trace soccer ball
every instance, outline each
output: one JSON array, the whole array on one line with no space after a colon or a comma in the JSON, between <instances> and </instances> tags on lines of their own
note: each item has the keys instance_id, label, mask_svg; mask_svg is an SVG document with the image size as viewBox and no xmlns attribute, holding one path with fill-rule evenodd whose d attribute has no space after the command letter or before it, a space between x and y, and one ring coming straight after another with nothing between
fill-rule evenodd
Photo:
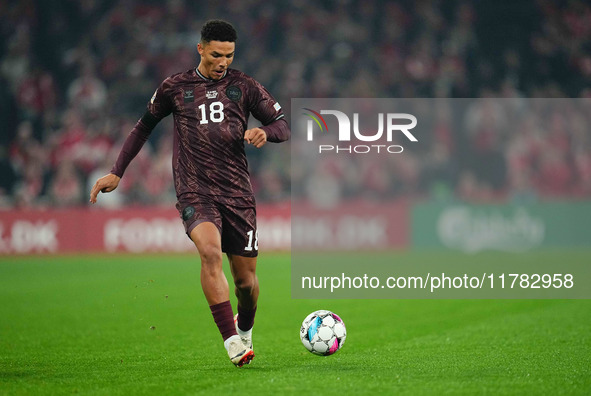
<instances>
[{"instance_id":1,"label":"soccer ball","mask_svg":"<svg viewBox=\"0 0 591 396\"><path fill-rule=\"evenodd\" d=\"M300 331L300 337L304 347L314 354L325 356L331 355L338 351L344 345L346 337L346 328L344 323L340 317L331 311L325 310L318 310L308 315L303 322Z\"/></svg>"}]
</instances>

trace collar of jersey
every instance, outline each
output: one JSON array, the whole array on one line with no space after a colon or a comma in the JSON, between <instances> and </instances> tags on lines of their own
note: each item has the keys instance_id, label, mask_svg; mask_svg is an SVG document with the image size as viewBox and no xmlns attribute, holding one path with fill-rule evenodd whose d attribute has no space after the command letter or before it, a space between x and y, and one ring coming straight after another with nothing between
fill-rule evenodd
<instances>
[{"instance_id":1,"label":"collar of jersey","mask_svg":"<svg viewBox=\"0 0 591 396\"><path fill-rule=\"evenodd\" d=\"M228 73L228 69L226 69L223 75L219 80L215 80L207 77L205 76L201 73L200 72L196 66L195 70L198 75L199 76L203 79L207 81L218 81L224 78L225 78Z\"/></svg>"}]
</instances>

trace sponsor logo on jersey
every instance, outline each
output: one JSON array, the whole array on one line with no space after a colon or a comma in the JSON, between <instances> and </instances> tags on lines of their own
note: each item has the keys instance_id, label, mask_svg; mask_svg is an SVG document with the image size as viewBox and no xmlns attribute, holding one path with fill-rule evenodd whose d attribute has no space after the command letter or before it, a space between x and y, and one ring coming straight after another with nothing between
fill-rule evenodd
<instances>
[{"instance_id":1,"label":"sponsor logo on jersey","mask_svg":"<svg viewBox=\"0 0 591 396\"><path fill-rule=\"evenodd\" d=\"M218 94L218 92L216 91L207 91L206 94L206 98L209 99L213 99L217 98Z\"/></svg>"},{"instance_id":2,"label":"sponsor logo on jersey","mask_svg":"<svg viewBox=\"0 0 591 396\"><path fill-rule=\"evenodd\" d=\"M242 95L242 92L239 87L232 85L234 86L229 86L226 90L226 94L229 99L235 102L237 102L241 99Z\"/></svg>"},{"instance_id":3,"label":"sponsor logo on jersey","mask_svg":"<svg viewBox=\"0 0 591 396\"><path fill-rule=\"evenodd\" d=\"M183 91L183 97L184 103L193 102L194 100L194 95L193 90L185 90L187 91Z\"/></svg>"}]
</instances>

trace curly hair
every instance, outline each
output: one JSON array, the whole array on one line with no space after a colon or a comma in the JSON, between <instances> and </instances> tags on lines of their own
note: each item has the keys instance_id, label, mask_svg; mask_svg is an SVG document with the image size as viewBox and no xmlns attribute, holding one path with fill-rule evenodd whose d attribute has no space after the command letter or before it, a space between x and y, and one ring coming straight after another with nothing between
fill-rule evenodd
<instances>
[{"instance_id":1,"label":"curly hair","mask_svg":"<svg viewBox=\"0 0 591 396\"><path fill-rule=\"evenodd\" d=\"M208 20L203 26L201 30L201 43L207 43L213 40L218 41L236 42L237 38L237 33L233 26L229 23L225 21L215 19L217 20Z\"/></svg>"}]
</instances>

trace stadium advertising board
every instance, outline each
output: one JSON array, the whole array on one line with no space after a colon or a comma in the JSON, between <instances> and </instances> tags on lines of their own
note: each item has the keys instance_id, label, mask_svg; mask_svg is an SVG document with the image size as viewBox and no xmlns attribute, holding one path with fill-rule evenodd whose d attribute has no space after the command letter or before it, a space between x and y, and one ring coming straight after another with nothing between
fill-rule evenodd
<instances>
[{"instance_id":1,"label":"stadium advertising board","mask_svg":"<svg viewBox=\"0 0 591 396\"><path fill-rule=\"evenodd\" d=\"M480 205L427 203L415 205L412 210L412 245L416 248L441 248L461 251L467 253L475 253L483 251L524 252L538 249L567 247L582 248L591 246L591 235L587 230L591 221L591 202L578 202L576 203L544 203L525 205Z\"/></svg>"},{"instance_id":2,"label":"stadium advertising board","mask_svg":"<svg viewBox=\"0 0 591 396\"><path fill-rule=\"evenodd\" d=\"M176 210L158 207L138 207L119 210L98 209L34 210L2 212L0 216L0 254L36 254L86 252L126 252L133 253L156 252L194 252L194 246L186 236ZM322 213L312 208L298 218L299 227L293 229L303 237L307 246L318 249L336 244L343 249L370 248L384 248L388 246L407 247L409 239L408 230L408 207L404 201L376 210L376 206L360 204L345 204ZM262 205L258 207L258 221L259 243L264 250L290 250L292 230L289 203L273 205ZM388 214L384 216L384 208Z\"/></svg>"},{"instance_id":3,"label":"stadium advertising board","mask_svg":"<svg viewBox=\"0 0 591 396\"><path fill-rule=\"evenodd\" d=\"M409 235L409 206L406 201L402 200L377 206L363 201L343 203L329 209L320 209L312 205L302 205L302 211L292 217L292 248L297 250L310 251L329 251L335 248L346 251L395 248L399 249L408 247Z\"/></svg>"},{"instance_id":4,"label":"stadium advertising board","mask_svg":"<svg viewBox=\"0 0 591 396\"><path fill-rule=\"evenodd\" d=\"M37 254L83 252L128 252L133 253L156 252L194 252L194 246L185 234L176 210L158 207L138 207L119 210L94 210L85 208L57 210L32 210L0 212L0 254ZM270 250L282 250L289 249L290 233L290 214L288 205L264 205L259 207L259 237L261 245Z\"/></svg>"}]
</instances>

